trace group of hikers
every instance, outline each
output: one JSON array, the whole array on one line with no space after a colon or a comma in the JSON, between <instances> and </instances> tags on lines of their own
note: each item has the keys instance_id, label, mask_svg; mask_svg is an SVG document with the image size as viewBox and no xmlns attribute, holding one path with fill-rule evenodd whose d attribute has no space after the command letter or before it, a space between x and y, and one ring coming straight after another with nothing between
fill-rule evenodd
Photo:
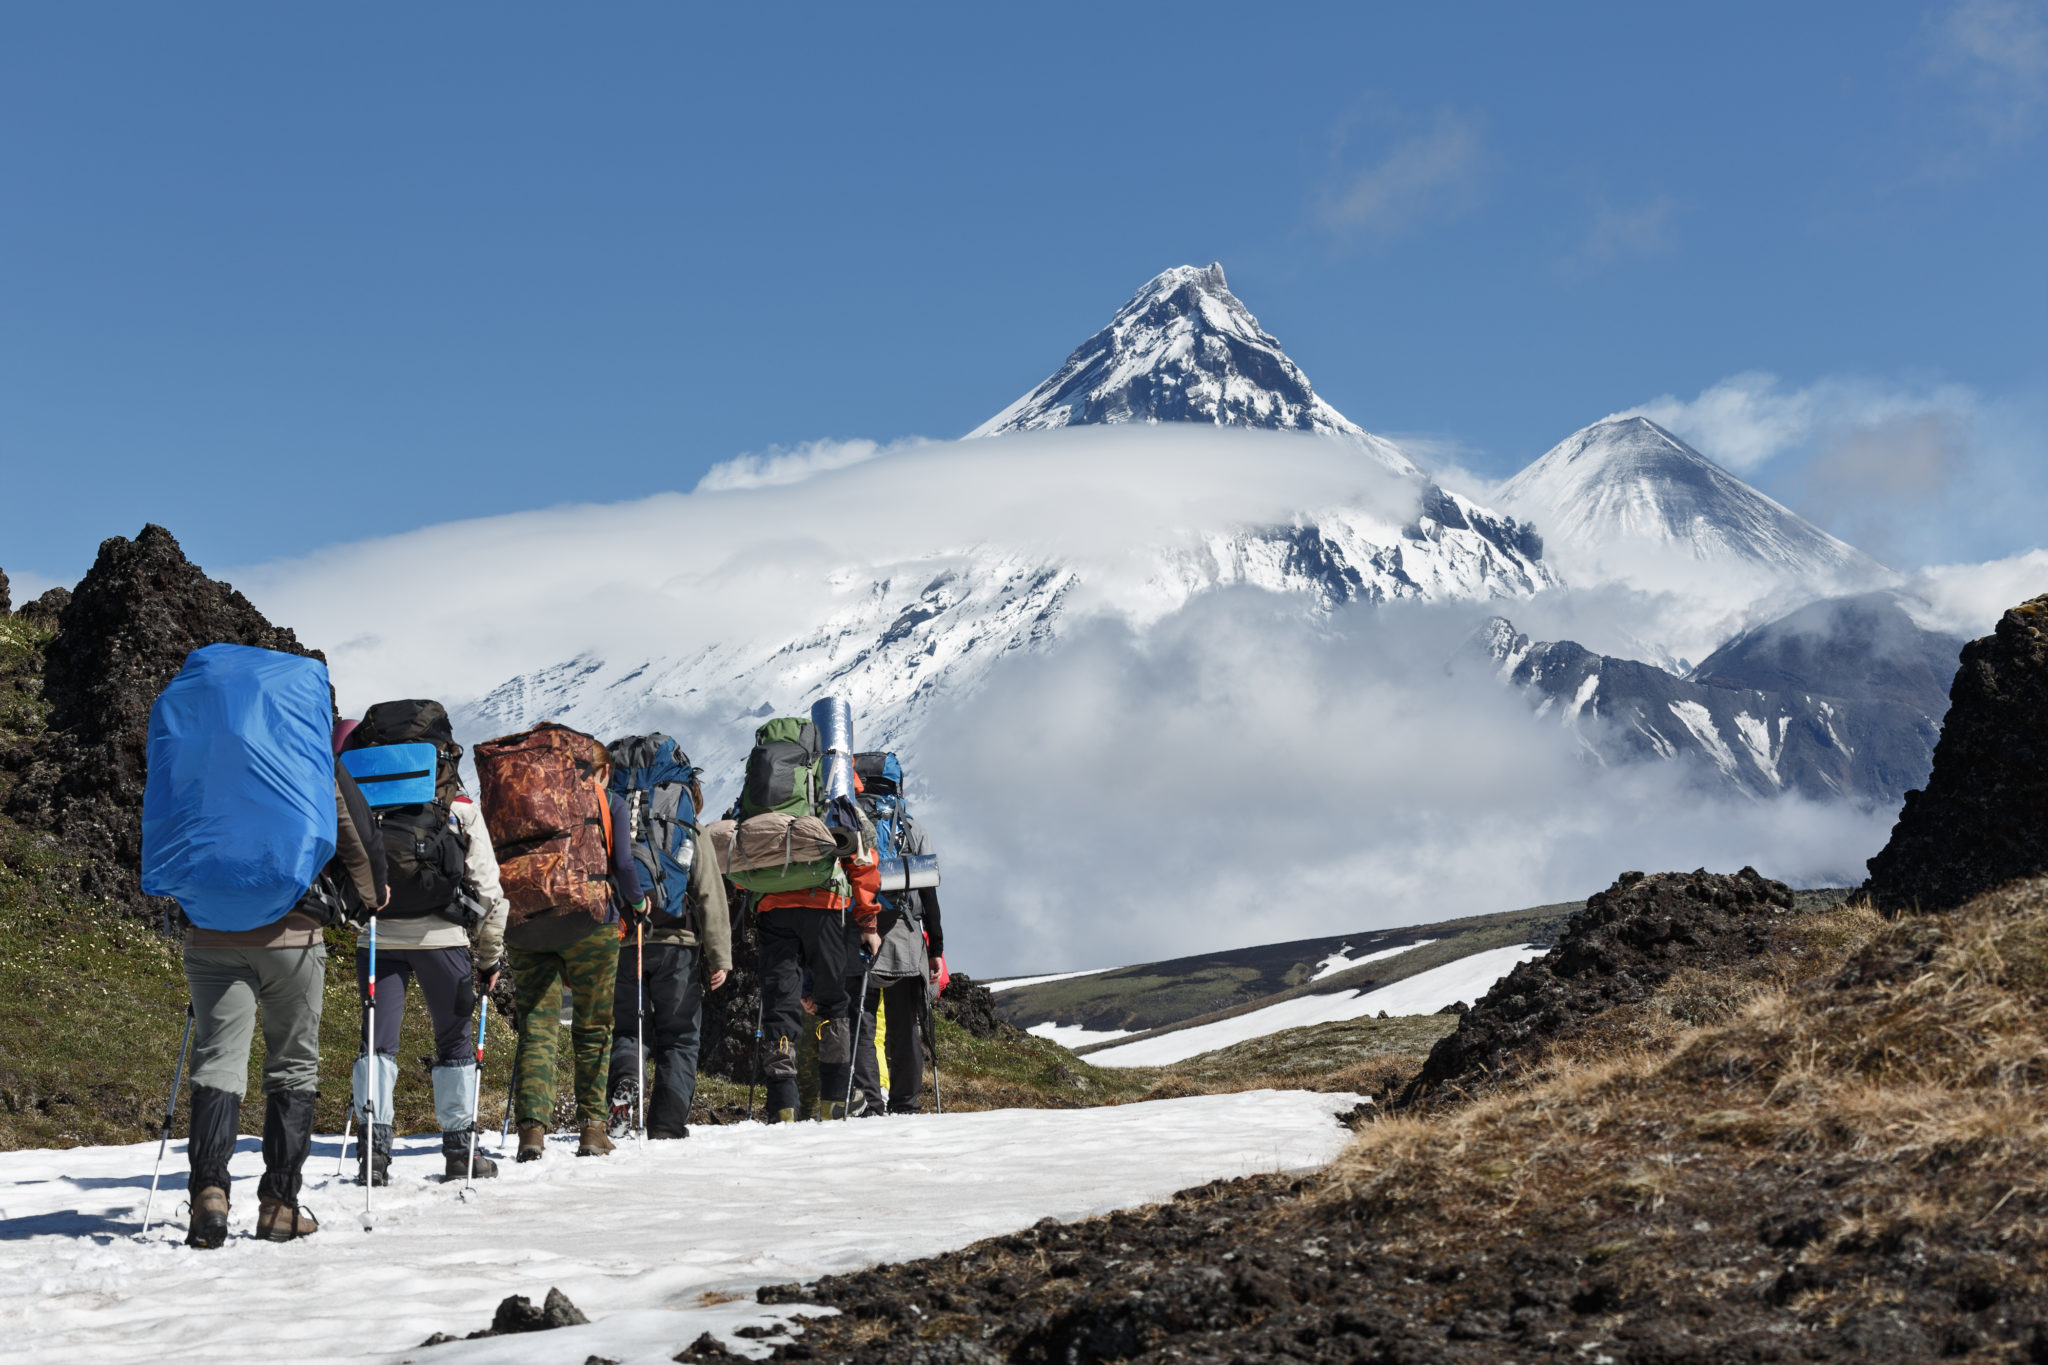
<instances>
[{"instance_id":1,"label":"group of hikers","mask_svg":"<svg viewBox=\"0 0 2048 1365\"><path fill-rule=\"evenodd\" d=\"M555 1122L561 1003L566 992L579 1157L605 1157L631 1131L653 1140L687 1138L706 997L727 987L740 915L751 915L759 989L752 1078L764 1081L767 1122L797 1120L800 1038L816 1036L817 1118L919 1113L932 1001L947 983L936 858L905 804L902 768L893 752L854 753L851 710L835 699L758 726L740 794L721 820L706 821L700 771L668 735L634 735L608 743L551 721L475 746L476 795L464 789L461 747L440 702L395 699L337 723L324 663L235 644L197 649L152 709L143 822L143 890L175 899L186 921L184 961L191 997L178 1066L190 1047L189 1247L218 1248L227 1238L230 1174L258 1011L264 1033L262 1162L256 1237L285 1242L318 1230L298 1198L312 1137L329 925L360 924L353 968L365 1012L347 1125L364 1194L390 1180L401 1017L408 990L417 985L434 1033L431 1087L447 1182L496 1177L497 1163L477 1149L487 1000L509 980L517 1038L507 1122L517 1128L517 1161L541 1160Z\"/></svg>"}]
</instances>

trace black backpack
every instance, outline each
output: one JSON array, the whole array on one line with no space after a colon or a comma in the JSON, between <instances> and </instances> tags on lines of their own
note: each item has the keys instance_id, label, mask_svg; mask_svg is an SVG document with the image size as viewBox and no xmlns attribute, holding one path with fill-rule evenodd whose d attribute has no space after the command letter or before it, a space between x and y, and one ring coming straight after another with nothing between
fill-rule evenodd
<instances>
[{"instance_id":1,"label":"black backpack","mask_svg":"<svg viewBox=\"0 0 2048 1365\"><path fill-rule=\"evenodd\" d=\"M469 929L481 918L482 908L466 879L467 837L456 825L451 804L460 789L459 764L464 750L454 739L446 709L437 701L415 699L383 702L371 707L345 742L345 751L399 744L432 743L438 755L434 801L415 804L382 806L373 810L386 850L391 901L379 914L398 919L438 916Z\"/></svg>"}]
</instances>

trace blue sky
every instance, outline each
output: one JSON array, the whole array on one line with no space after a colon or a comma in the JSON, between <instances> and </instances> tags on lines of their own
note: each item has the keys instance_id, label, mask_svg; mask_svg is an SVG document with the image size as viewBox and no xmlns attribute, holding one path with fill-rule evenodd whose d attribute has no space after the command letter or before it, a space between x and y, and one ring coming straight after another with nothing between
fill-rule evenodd
<instances>
[{"instance_id":1,"label":"blue sky","mask_svg":"<svg viewBox=\"0 0 2048 1365\"><path fill-rule=\"evenodd\" d=\"M713 461L811 440L960 435L1041 378L1146 278L1169 265L1222 260L1237 291L1340 410L1483 475L1505 475L1587 420L1669 396L1662 414L1769 491L1902 564L2039 545L2048 382L2048 7L2039 0L1969 0L1962 4L1667 7L1102 5L688 8L644 6L9 6L0 21L0 563L19 576L75 576L100 538L163 521L203 565L229 566L459 517L690 487Z\"/></svg>"}]
</instances>

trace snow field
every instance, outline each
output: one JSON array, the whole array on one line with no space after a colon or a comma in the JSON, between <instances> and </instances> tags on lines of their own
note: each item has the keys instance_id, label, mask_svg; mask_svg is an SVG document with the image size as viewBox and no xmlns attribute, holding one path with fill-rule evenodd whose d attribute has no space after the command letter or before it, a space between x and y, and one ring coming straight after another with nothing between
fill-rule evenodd
<instances>
[{"instance_id":1,"label":"snow field","mask_svg":"<svg viewBox=\"0 0 2048 1365\"><path fill-rule=\"evenodd\" d=\"M1132 1034L1133 1030L1092 1030L1080 1025L1063 1025L1048 1020L1028 1027L1025 1032L1051 1041L1070 1050L1097 1043L1109 1042Z\"/></svg>"},{"instance_id":2,"label":"snow field","mask_svg":"<svg viewBox=\"0 0 2048 1365\"><path fill-rule=\"evenodd\" d=\"M633 1365L664 1363L706 1329L752 1356L768 1348L729 1335L734 1327L787 1316L751 1301L754 1287L934 1254L1053 1217L1072 1219L1157 1200L1207 1180L1323 1165L1349 1141L1333 1117L1358 1096L1265 1091L1070 1111L1009 1110L817 1125L697 1127L688 1140L632 1145L605 1159L576 1160L571 1139L552 1140L544 1161L503 1167L466 1202L432 1179L442 1166L437 1135L398 1140L391 1187L374 1191L376 1231L360 1230L361 1189L334 1178L338 1138L317 1138L302 1199L324 1223L315 1237L283 1246L253 1240L260 1141L244 1136L235 1156L229 1244L211 1253L183 1248L184 1144L172 1143L148 1241L135 1240L156 1144L0 1153L0 1358L110 1362L202 1359L556 1365L595 1354ZM553 1285L594 1320L587 1326L415 1350L433 1332L465 1333L485 1326L502 1297L521 1293L538 1302Z\"/></svg>"},{"instance_id":3,"label":"snow field","mask_svg":"<svg viewBox=\"0 0 2048 1365\"><path fill-rule=\"evenodd\" d=\"M1391 1016L1432 1014L1459 1000L1474 1002L1518 963L1541 956L1549 950L1525 943L1474 954L1363 994L1355 990L1301 996L1237 1016L1089 1053L1084 1059L1092 1065L1117 1067L1164 1066L1286 1029L1358 1018L1384 1011Z\"/></svg>"},{"instance_id":4,"label":"snow field","mask_svg":"<svg viewBox=\"0 0 2048 1365\"><path fill-rule=\"evenodd\" d=\"M1114 966L1059 973L1012 978L984 983L992 994L1027 986L1079 978L1116 970Z\"/></svg>"},{"instance_id":5,"label":"snow field","mask_svg":"<svg viewBox=\"0 0 2048 1365\"><path fill-rule=\"evenodd\" d=\"M1318 963L1316 971L1310 980L1319 980L1360 965L1390 958L1437 941L1433 939L1425 939L1368 953L1354 958L1349 956L1351 945L1347 943Z\"/></svg>"}]
</instances>

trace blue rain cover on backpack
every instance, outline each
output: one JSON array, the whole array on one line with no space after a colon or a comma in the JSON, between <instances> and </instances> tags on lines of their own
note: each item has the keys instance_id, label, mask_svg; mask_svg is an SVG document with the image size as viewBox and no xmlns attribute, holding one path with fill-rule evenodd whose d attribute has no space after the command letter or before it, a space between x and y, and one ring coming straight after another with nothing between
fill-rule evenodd
<instances>
[{"instance_id":1,"label":"blue rain cover on backpack","mask_svg":"<svg viewBox=\"0 0 2048 1365\"><path fill-rule=\"evenodd\" d=\"M209 929L239 932L274 923L295 906L334 854L336 838L335 763L331 746L332 705L326 666L314 659L232 644L216 644L194 651L152 707L147 742L147 775L142 822L142 888L146 894L174 897L193 924Z\"/></svg>"},{"instance_id":2,"label":"blue rain cover on backpack","mask_svg":"<svg viewBox=\"0 0 2048 1365\"><path fill-rule=\"evenodd\" d=\"M374 808L435 802L439 755L432 743L407 743L346 750L340 756L340 761L357 783L366 803Z\"/></svg>"},{"instance_id":3,"label":"blue rain cover on backpack","mask_svg":"<svg viewBox=\"0 0 2048 1365\"><path fill-rule=\"evenodd\" d=\"M700 773L671 737L657 733L617 740L608 747L613 766L609 789L627 806L632 852L648 890L649 922L662 927L684 924L689 920L687 889L696 851L697 810L687 785Z\"/></svg>"}]
</instances>

